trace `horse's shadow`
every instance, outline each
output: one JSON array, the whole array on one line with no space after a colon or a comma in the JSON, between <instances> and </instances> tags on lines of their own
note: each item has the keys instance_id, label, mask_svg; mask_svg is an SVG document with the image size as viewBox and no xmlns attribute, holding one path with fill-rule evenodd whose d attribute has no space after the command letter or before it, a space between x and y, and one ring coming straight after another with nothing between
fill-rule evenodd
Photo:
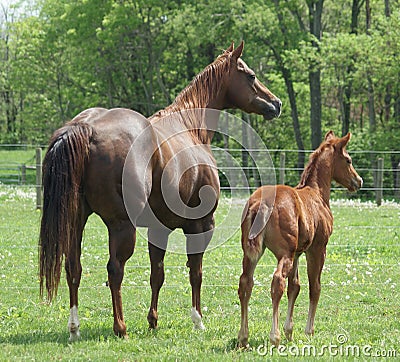
<instances>
[{"instance_id":1,"label":"horse's shadow","mask_svg":"<svg viewBox=\"0 0 400 362\"><path fill-rule=\"evenodd\" d=\"M264 347L265 345L265 339L259 338L252 339L250 342L250 346L247 348L238 348L237 343L237 338L232 338L227 341L227 342L224 347L219 346L219 347L212 348L212 351L216 353L254 353L260 347L258 346Z\"/></svg>"},{"instance_id":2,"label":"horse's shadow","mask_svg":"<svg viewBox=\"0 0 400 362\"><path fill-rule=\"evenodd\" d=\"M34 331L5 335L0 335L0 344L25 345L31 345L45 343L53 343L66 346L74 342L69 342L69 334L68 330L52 331L47 332L35 330ZM88 341L103 342L109 340L118 340L119 338L115 336L110 328L105 326L103 327L90 327L86 326L83 332L82 330L79 341ZM133 335L136 331L132 331Z\"/></svg>"}]
</instances>

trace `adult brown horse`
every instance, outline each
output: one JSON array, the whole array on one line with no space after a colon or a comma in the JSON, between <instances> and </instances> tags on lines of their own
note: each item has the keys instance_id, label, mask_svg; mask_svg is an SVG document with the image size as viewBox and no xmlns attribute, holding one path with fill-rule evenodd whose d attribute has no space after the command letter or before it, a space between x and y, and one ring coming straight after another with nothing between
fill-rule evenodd
<instances>
[{"instance_id":1,"label":"adult brown horse","mask_svg":"<svg viewBox=\"0 0 400 362\"><path fill-rule=\"evenodd\" d=\"M269 338L272 344L278 346L280 342L280 334L278 321L279 311L279 303L285 288L285 279L288 278L288 311L284 329L287 339L292 341L293 323L293 308L300 289L298 270L298 261L301 254L306 252L310 302L308 318L305 332L310 335L314 334L314 320L321 289L320 277L325 259L327 242L332 232L333 219L330 207L330 189L332 179L353 192L362 187L362 180L352 165L351 159L345 149L351 135L338 139L330 130L321 146L310 156L310 160L302 174L300 182L295 189L285 185L271 186L264 186L256 190L250 198L244 211L242 223L243 272L241 276L238 292L241 304L241 326L238 337L238 347L248 347L248 305L254 283L253 278L255 268L266 248L270 249L279 261L271 285L271 294L273 307L272 328Z\"/></svg>"},{"instance_id":2,"label":"adult brown horse","mask_svg":"<svg viewBox=\"0 0 400 362\"><path fill-rule=\"evenodd\" d=\"M156 328L158 319L157 308L159 291L164 281L164 258L169 232L180 227L187 237L187 253L192 295L192 319L196 328L203 328L200 305L200 291L202 280L202 260L205 249L211 238L214 225L213 214L218 202L219 182L210 146L214 128L209 123L216 123L216 118L207 119L202 112L190 111L196 109L215 109L238 108L247 112L263 115L266 120L279 116L282 102L264 86L241 58L243 42L235 49L232 45L211 64L204 69L177 97L171 105L147 119L135 112L127 109L112 109L92 108L84 111L54 133L43 163L44 201L39 244L40 250L40 289L42 295L45 287L50 301L56 294L60 278L62 262L65 255L65 268L70 297L70 315L68 325L71 341L79 338L78 293L82 269L80 260L82 233L89 215L96 212L108 227L109 241L108 281L112 297L115 335L127 337L122 308L121 285L124 273L124 265L134 250L137 226L148 226L148 247L150 256L152 297L148 318L150 328ZM177 202L177 214L163 196L173 194L180 198L184 206ZM190 210L197 210L206 198L208 207L193 214Z\"/></svg>"}]
</instances>

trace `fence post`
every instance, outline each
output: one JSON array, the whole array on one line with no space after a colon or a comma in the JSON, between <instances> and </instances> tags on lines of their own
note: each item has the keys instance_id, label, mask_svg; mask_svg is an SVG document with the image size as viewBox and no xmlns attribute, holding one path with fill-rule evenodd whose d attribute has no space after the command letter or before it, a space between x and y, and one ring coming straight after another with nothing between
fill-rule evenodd
<instances>
[{"instance_id":1,"label":"fence post","mask_svg":"<svg viewBox=\"0 0 400 362\"><path fill-rule=\"evenodd\" d=\"M382 202L383 194L383 176L384 162L383 158L378 158L376 176L377 183L376 181L376 200L377 206L381 206Z\"/></svg>"},{"instance_id":2,"label":"fence post","mask_svg":"<svg viewBox=\"0 0 400 362\"><path fill-rule=\"evenodd\" d=\"M36 209L41 209L42 207L42 149L37 147L36 152Z\"/></svg>"},{"instance_id":3,"label":"fence post","mask_svg":"<svg viewBox=\"0 0 400 362\"><path fill-rule=\"evenodd\" d=\"M285 184L285 154L283 151L280 155L280 161L279 178L279 184Z\"/></svg>"},{"instance_id":4,"label":"fence post","mask_svg":"<svg viewBox=\"0 0 400 362\"><path fill-rule=\"evenodd\" d=\"M395 197L398 199L400 199L400 162L399 162L396 169L395 186Z\"/></svg>"},{"instance_id":5,"label":"fence post","mask_svg":"<svg viewBox=\"0 0 400 362\"><path fill-rule=\"evenodd\" d=\"M21 184L24 185L26 184L26 164L22 164L21 167Z\"/></svg>"}]
</instances>

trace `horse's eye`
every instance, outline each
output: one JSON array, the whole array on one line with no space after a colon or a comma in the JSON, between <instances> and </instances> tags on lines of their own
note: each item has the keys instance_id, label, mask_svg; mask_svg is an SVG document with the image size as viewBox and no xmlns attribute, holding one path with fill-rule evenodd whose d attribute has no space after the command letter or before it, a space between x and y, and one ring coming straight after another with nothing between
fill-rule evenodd
<instances>
[{"instance_id":1,"label":"horse's eye","mask_svg":"<svg viewBox=\"0 0 400 362\"><path fill-rule=\"evenodd\" d=\"M251 81L254 81L256 79L256 75L254 74L249 74L248 77Z\"/></svg>"},{"instance_id":2,"label":"horse's eye","mask_svg":"<svg viewBox=\"0 0 400 362\"><path fill-rule=\"evenodd\" d=\"M349 164L353 163L352 162L351 158L346 158L346 162Z\"/></svg>"}]
</instances>

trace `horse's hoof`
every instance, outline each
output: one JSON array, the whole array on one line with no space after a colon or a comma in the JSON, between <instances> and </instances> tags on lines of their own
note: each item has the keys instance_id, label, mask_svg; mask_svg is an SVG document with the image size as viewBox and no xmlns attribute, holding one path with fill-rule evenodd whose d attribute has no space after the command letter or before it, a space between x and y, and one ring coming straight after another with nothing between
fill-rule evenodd
<instances>
[{"instance_id":1,"label":"horse's hoof","mask_svg":"<svg viewBox=\"0 0 400 362\"><path fill-rule=\"evenodd\" d=\"M70 333L69 342L74 342L80 339L80 337L79 324L73 323L68 323L68 328Z\"/></svg>"},{"instance_id":2,"label":"horse's hoof","mask_svg":"<svg viewBox=\"0 0 400 362\"><path fill-rule=\"evenodd\" d=\"M70 333L69 342L75 342L79 340L80 338L80 334L79 330L77 330L73 332L71 330Z\"/></svg>"},{"instance_id":3,"label":"horse's hoof","mask_svg":"<svg viewBox=\"0 0 400 362\"><path fill-rule=\"evenodd\" d=\"M204 330L206 329L202 321L202 318L199 312L193 307L191 310L191 318L194 324L194 329L197 330Z\"/></svg>"}]
</instances>

